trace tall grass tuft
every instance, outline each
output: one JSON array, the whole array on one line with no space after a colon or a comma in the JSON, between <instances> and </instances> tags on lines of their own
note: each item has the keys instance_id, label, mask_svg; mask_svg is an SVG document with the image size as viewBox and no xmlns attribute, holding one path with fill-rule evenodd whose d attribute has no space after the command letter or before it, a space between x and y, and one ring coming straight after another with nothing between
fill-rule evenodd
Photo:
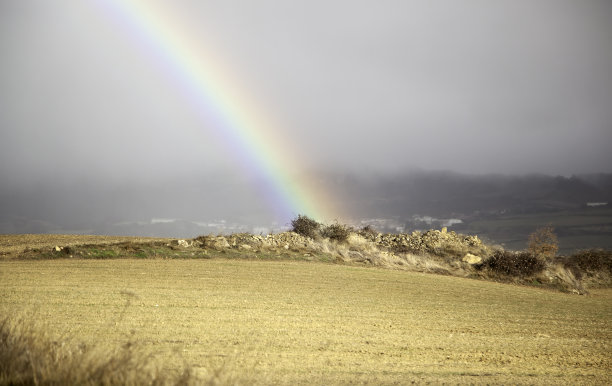
<instances>
[{"instance_id":1,"label":"tall grass tuft","mask_svg":"<svg viewBox=\"0 0 612 386\"><path fill-rule=\"evenodd\" d=\"M0 385L68 385L72 384L87 385L145 385L178 385L215 384L213 380L198 379L190 367L186 366L178 371L165 368L160 360L133 342L128 342L112 351L71 342L67 339L54 339L43 329L23 317L19 318L0 318Z\"/></svg>"}]
</instances>

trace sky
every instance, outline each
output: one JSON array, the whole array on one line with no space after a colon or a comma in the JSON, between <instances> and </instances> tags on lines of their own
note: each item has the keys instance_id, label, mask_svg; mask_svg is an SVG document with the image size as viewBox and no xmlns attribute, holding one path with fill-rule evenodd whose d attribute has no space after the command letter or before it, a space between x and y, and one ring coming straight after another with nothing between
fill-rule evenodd
<instances>
[{"instance_id":1,"label":"sky","mask_svg":"<svg viewBox=\"0 0 612 386\"><path fill-rule=\"evenodd\" d=\"M564 175L612 171L612 1L518 0L393 1L315 0L208 1L0 0L0 179L8 184L86 179L104 183L162 179L168 176L225 173L256 180L260 174L273 181L275 175L297 173L313 170L338 170L356 173L379 173L418 169L455 171L463 173L543 174ZM282 165L286 170L276 172L270 164Z\"/></svg>"}]
</instances>

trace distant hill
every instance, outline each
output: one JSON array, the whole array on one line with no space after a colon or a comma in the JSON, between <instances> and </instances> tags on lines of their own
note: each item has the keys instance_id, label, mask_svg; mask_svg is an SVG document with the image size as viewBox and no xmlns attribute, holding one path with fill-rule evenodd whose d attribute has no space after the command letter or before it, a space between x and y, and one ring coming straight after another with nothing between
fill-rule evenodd
<instances>
[{"instance_id":1,"label":"distant hill","mask_svg":"<svg viewBox=\"0 0 612 386\"><path fill-rule=\"evenodd\" d=\"M594 247L612 249L612 174L597 174L567 177L539 175L516 176L494 175L475 176L446 172L418 172L406 174L381 176L327 175L327 184L340 197L347 197L342 211L354 214L355 218L388 218L393 220L385 231L391 231L398 225L407 231L452 223L452 229L466 233L476 234L492 242L501 244L510 249L525 249L528 235L537 228L549 224L556 228L562 253L569 253L573 250Z\"/></svg>"},{"instance_id":2,"label":"distant hill","mask_svg":"<svg viewBox=\"0 0 612 386\"><path fill-rule=\"evenodd\" d=\"M365 219L383 219L376 224L384 231L412 230L428 226L435 227L448 222L453 229L476 234L515 249L523 248L528 234L537 226L552 223L558 230L563 251L586 247L612 247L612 174L592 174L567 177L540 175L513 176L503 175L471 175L448 172L421 172L389 174L324 172L318 175L319 188L329 192L340 212L350 217L338 220L358 224ZM213 176L178 176L173 180L139 183L98 185L79 181L42 181L31 187L0 185L0 233L81 233L177 237L193 237L200 234L248 231L259 233L280 229L288 224L274 223L267 205L247 180L220 173ZM153 222L155 218L176 219L168 222ZM599 207L586 205L599 202Z\"/></svg>"},{"instance_id":3,"label":"distant hill","mask_svg":"<svg viewBox=\"0 0 612 386\"><path fill-rule=\"evenodd\" d=\"M583 207L588 202L612 202L612 174L604 174L566 177L538 175L517 176L491 175L476 176L446 172L417 172L404 174L380 176L328 175L326 182L330 189L334 190L337 196L348 198L344 203L344 211L361 217L392 216L408 217L416 214L440 217L467 216L477 213L518 213L556 211Z\"/></svg>"}]
</instances>

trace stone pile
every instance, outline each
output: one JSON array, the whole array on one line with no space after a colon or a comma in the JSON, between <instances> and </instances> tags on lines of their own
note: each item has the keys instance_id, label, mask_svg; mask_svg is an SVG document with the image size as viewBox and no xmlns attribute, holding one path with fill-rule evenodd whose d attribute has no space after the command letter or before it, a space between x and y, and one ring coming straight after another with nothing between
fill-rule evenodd
<instances>
[{"instance_id":1,"label":"stone pile","mask_svg":"<svg viewBox=\"0 0 612 386\"><path fill-rule=\"evenodd\" d=\"M228 248L247 249L274 248L282 248L286 249L293 248L315 248L315 241L309 238L293 232L285 232L283 233L264 235L256 235L245 233L234 234L226 236L201 236L194 240L201 248L209 248L217 250Z\"/></svg>"},{"instance_id":2,"label":"stone pile","mask_svg":"<svg viewBox=\"0 0 612 386\"><path fill-rule=\"evenodd\" d=\"M453 256L461 258L468 254L481 257L486 247L477 236L461 235L453 231L449 232L444 228L440 230L431 230L423 233L414 231L410 234L388 234L354 235L364 241L359 245L365 249L365 242L375 249L392 253L430 254L444 256ZM261 235L256 235L245 233L235 234L224 236L202 236L192 240L190 246L220 250L228 248L249 250L270 249L282 248L286 249L315 250L320 249L320 242L293 232L284 232L279 234ZM187 241L178 241L179 246L187 246Z\"/></svg>"},{"instance_id":3,"label":"stone pile","mask_svg":"<svg viewBox=\"0 0 612 386\"><path fill-rule=\"evenodd\" d=\"M381 235L376 238L376 242L379 246L392 251L420 253L439 253L443 251L472 252L480 252L483 246L482 242L477 236L461 235L453 231L449 232L444 228L441 230L432 230L422 233L417 231L410 234L389 234Z\"/></svg>"}]
</instances>

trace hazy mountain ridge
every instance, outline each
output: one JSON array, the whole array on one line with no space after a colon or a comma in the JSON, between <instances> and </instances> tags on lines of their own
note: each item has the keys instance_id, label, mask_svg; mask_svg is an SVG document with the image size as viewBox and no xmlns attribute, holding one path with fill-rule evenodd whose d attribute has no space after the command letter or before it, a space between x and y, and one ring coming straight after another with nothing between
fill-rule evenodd
<instances>
[{"instance_id":1,"label":"hazy mountain ridge","mask_svg":"<svg viewBox=\"0 0 612 386\"><path fill-rule=\"evenodd\" d=\"M517 176L491 175L478 176L444 172L421 172L396 176L381 176L367 179L351 178L337 184L342 195L351 197L351 202L367 205L359 205L366 216L387 215L411 216L415 214L439 216L468 215L475 213L498 212L502 211L509 212L551 211L582 207L588 202L612 202L612 175L602 174L597 177L584 178L580 176L564 177L539 175ZM354 213L360 212L360 208L348 208Z\"/></svg>"},{"instance_id":2,"label":"hazy mountain ridge","mask_svg":"<svg viewBox=\"0 0 612 386\"><path fill-rule=\"evenodd\" d=\"M419 172L410 174L391 176L380 176L363 183L356 177L339 179L344 190L340 195L355 192L350 205L345 209L349 213L359 213L360 218L377 217L393 219L385 230L390 232L441 227L452 223L452 229L470 234L476 234L491 242L499 243L510 249L525 249L528 235L539 227L552 223L559 237L561 252L568 253L577 249L596 247L612 249L612 208L608 205L592 207L587 203L612 203L612 174L599 174L567 177L539 175L513 176L503 175L467 175L448 172Z\"/></svg>"},{"instance_id":3,"label":"hazy mountain ridge","mask_svg":"<svg viewBox=\"0 0 612 386\"><path fill-rule=\"evenodd\" d=\"M318 183L334 197L341 212L351 216L338 221L358 224L365 219L390 219L394 225L409 231L420 225L419 220L425 216L437 219L460 219L462 223L453 224L453 228L466 232L479 232L495 241L504 242L521 239L539 222L550 222L547 216L569 212L582 216L596 213L600 219L595 223L560 224L559 231L568 235L588 235L607 236L612 226L612 214L605 208L587 208L587 203L612 203L612 174L595 174L567 177L539 175L514 176L504 175L469 175L450 172L420 172L387 175L367 173L361 175L336 172L319 173ZM274 223L264 201L249 185L247 180L219 173L213 176L178 176L171 180L109 184L104 186L76 181L56 183L41 181L33 186L4 186L0 188L0 233L43 233L56 232L181 237L189 237L201 234L247 231L262 233L277 230L290 224ZM499 225L510 216L530 217L527 224L512 224L512 229L497 229L483 220Z\"/></svg>"}]
</instances>

